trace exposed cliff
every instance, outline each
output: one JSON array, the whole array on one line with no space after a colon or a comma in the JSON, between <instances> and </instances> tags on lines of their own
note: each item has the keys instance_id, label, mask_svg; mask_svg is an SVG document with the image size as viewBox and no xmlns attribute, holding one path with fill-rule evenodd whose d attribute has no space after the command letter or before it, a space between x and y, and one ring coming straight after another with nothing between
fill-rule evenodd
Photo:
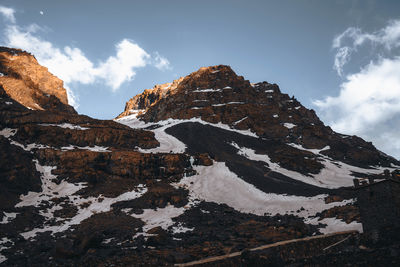
<instances>
[{"instance_id":1,"label":"exposed cliff","mask_svg":"<svg viewBox=\"0 0 400 267\"><path fill-rule=\"evenodd\" d=\"M4 47L0 47L0 84L11 98L28 108L34 110L55 110L72 113L76 113L74 109L68 105L67 90L63 87L63 81L50 73L46 67L39 65L35 57L27 52L17 49L12 49Z\"/></svg>"}]
</instances>

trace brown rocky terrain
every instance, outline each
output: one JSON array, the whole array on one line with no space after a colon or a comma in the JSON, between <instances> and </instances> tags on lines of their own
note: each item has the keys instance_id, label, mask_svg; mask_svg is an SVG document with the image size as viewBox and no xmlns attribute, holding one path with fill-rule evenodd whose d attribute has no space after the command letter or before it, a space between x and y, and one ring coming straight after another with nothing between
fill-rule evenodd
<instances>
[{"instance_id":1,"label":"brown rocky terrain","mask_svg":"<svg viewBox=\"0 0 400 267\"><path fill-rule=\"evenodd\" d=\"M99 120L77 114L68 104L62 82L37 63L32 55L17 49L0 48L0 144L0 266L169 266L237 252L225 265L260 264L271 263L270 254L251 254L248 249L287 240L300 239L295 245L281 246L272 252L283 256L271 258L279 263L307 263L313 257L323 263L323 256L337 260L337 254L322 254L321 249L340 241L345 233L312 240L304 245L303 238L354 227L359 230L363 220L356 205L357 193L347 186L355 176L368 177L370 171L380 172L382 168L398 162L375 149L372 145L357 137L341 136L322 124L313 111L305 108L295 99L281 93L277 85L266 83L251 84L224 65L205 68L172 82L149 89L129 101L117 121ZM340 248L354 250L362 256L360 235L355 233ZM335 167L346 175L337 177L323 170ZM170 118L186 120L169 125L162 121ZM362 167L380 166L376 169L364 169L347 165L339 160ZM379 259L388 251L398 252L394 246L377 255ZM201 118L203 123L187 120L195 117ZM307 247L311 243L316 246L312 249Z\"/></svg>"},{"instance_id":2,"label":"brown rocky terrain","mask_svg":"<svg viewBox=\"0 0 400 267\"><path fill-rule=\"evenodd\" d=\"M309 149L321 149L329 145L330 149L322 152L322 153L334 159L358 166L379 165L390 166L390 162L397 162L376 149L370 142L366 142L359 137L343 135L336 133L329 127L324 125L319 119L313 110L308 109L299 103L295 98L281 92L278 85L265 82L253 84L238 75L229 66L219 65L218 66L204 67L183 78L176 80L171 84L157 85L152 89L148 89L127 102L124 112L117 117L119 118L139 111L138 118L146 122L156 122L170 118L179 119L199 118L210 123L222 123L236 129L245 130L249 129L260 137L270 140L297 144Z\"/></svg>"},{"instance_id":3,"label":"brown rocky terrain","mask_svg":"<svg viewBox=\"0 0 400 267\"><path fill-rule=\"evenodd\" d=\"M35 57L27 52L17 49L13 49L4 47L0 47L0 84L7 93L15 100L26 107L33 110L55 110L72 113L76 113L74 109L68 105L67 93L63 85L63 81L50 73L46 67L39 65Z\"/></svg>"}]
</instances>

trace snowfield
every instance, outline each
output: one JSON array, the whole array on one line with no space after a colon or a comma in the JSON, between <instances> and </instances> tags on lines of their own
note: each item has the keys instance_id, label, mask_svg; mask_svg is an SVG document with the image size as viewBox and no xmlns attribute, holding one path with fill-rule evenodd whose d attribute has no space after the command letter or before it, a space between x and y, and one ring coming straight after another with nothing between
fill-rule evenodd
<instances>
[{"instance_id":1,"label":"snowfield","mask_svg":"<svg viewBox=\"0 0 400 267\"><path fill-rule=\"evenodd\" d=\"M216 124L211 123L203 121L199 118L193 118L189 120L167 119L169 120L160 121L156 123L146 123L138 119L136 114L134 114L115 120L120 123L128 126L134 129L144 129L148 127L157 125L161 127L151 130L155 133L155 137L160 144L159 148L145 149L138 148L138 151L144 153L184 153L187 148L185 144L173 136L166 133L165 130L168 128L181 123L190 122L197 122L205 125L209 125L223 129L254 137L258 137L257 135L249 130L240 130L232 128L228 125L220 123Z\"/></svg>"},{"instance_id":2,"label":"snowfield","mask_svg":"<svg viewBox=\"0 0 400 267\"><path fill-rule=\"evenodd\" d=\"M320 156L321 162L325 167L318 174L314 174L311 176L307 176L297 172L283 168L279 164L272 162L268 155L256 154L254 150L246 147L240 147L235 143L231 143L231 145L238 149L238 154L242 155L251 160L265 162L272 171L278 172L293 179L295 179L315 186L333 189L343 187L349 187L353 186L353 181L354 177L351 173L356 172L370 174L377 174L382 173L384 168L379 167L372 169L366 169L346 164L346 163L335 161L328 157L319 153L321 152L330 149L329 146L319 149L306 149L299 145L295 144L289 144L289 145L298 149L308 151Z\"/></svg>"},{"instance_id":3,"label":"snowfield","mask_svg":"<svg viewBox=\"0 0 400 267\"><path fill-rule=\"evenodd\" d=\"M57 177L50 172L57 167L51 166L42 166L35 160L36 170L41 173L42 191L40 192L30 192L26 195L20 196L21 202L17 203L15 207L34 206L40 208L43 206L50 205L50 207L44 210L40 210L40 214L46 218L47 222L42 228L36 228L26 232L20 233L25 239L29 239L35 237L37 233L50 231L52 234L65 231L74 225L80 224L84 220L97 213L110 211L112 204L122 201L131 200L142 196L148 189L143 185L138 185L135 190L123 193L115 198L108 198L101 195L97 197L92 197L84 198L78 195L73 195L78 191L87 185L83 183L73 184L63 180L59 185L51 181ZM69 203L78 208L78 212L74 217L65 220L61 219L57 219L56 222L62 221L62 224L51 225L51 221L54 217L54 211L62 209L61 203L56 204L50 201L53 198L62 198L64 197L68 198ZM84 207L80 205L87 203L90 205Z\"/></svg>"},{"instance_id":4,"label":"snowfield","mask_svg":"<svg viewBox=\"0 0 400 267\"><path fill-rule=\"evenodd\" d=\"M319 212L337 206L343 206L353 202L355 200L345 200L341 202L334 202L326 204L324 200L328 195L323 194L312 197L307 197L277 194L271 193L265 193L250 184L245 182L227 168L224 162L214 162L213 166L193 166L199 174L189 177L185 177L178 183L174 184L175 187L182 187L189 190L191 198L228 205L238 211L262 216L267 215L273 216L279 214L291 214L303 218L305 223L315 224L324 223L328 226L321 228L321 232L327 233L336 230L341 231L349 228L344 227L340 220L334 218L318 222L319 217L313 221L308 218L314 216ZM361 229L361 224L354 223L354 228Z\"/></svg>"}]
</instances>

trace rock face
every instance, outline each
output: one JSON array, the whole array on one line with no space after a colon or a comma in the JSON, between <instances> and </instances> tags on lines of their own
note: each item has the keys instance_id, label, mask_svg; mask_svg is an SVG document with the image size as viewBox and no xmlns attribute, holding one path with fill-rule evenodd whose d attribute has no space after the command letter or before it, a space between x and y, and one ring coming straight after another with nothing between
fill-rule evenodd
<instances>
[{"instance_id":1,"label":"rock face","mask_svg":"<svg viewBox=\"0 0 400 267\"><path fill-rule=\"evenodd\" d=\"M363 167L371 165L378 165L389 166L395 160L376 150L372 143L366 142L357 136L349 136L336 133L329 127L325 126L316 115L314 111L306 108L294 98L282 93L277 85L265 82L252 84L241 76L237 76L229 66L220 65L201 68L187 76L176 80L171 84L158 85L151 89L146 90L128 101L124 112L120 114L118 118L132 114L138 114L138 118L146 122L156 122L170 118L177 119L185 119L198 118L211 123L222 123L239 130L250 130L261 138L300 145L307 149L322 149L327 146L331 148L322 153L336 160Z\"/></svg>"},{"instance_id":2,"label":"rock face","mask_svg":"<svg viewBox=\"0 0 400 267\"><path fill-rule=\"evenodd\" d=\"M313 249L296 242L286 247L277 247L276 251L283 251L284 258L265 259L265 255L250 253L248 249L282 241L347 230L362 230L363 219L358 210L357 193L351 187L354 178L385 178L380 172L400 163L394 159L381 153L360 138L340 135L323 125L313 111L305 108L295 99L281 93L277 85L266 83L251 84L236 74L227 66L215 66L201 69L183 78L146 90L129 101L116 121L97 120L77 113L68 105L62 82L38 65L33 56L20 50L0 48L0 138L0 254L0 265L13 266L130 266L134 265L168 266L236 252L241 257L226 261L226 265L245 263L290 264L293 259L304 264L309 258L321 265L321 249L344 238L344 234L313 239L318 246ZM350 245L344 241L339 247L362 254L363 238L354 234ZM385 258L382 253L398 253L398 245L378 251L377 258ZM337 254L324 256L333 259L340 258L340 249Z\"/></svg>"},{"instance_id":3,"label":"rock face","mask_svg":"<svg viewBox=\"0 0 400 267\"><path fill-rule=\"evenodd\" d=\"M24 51L17 49L12 49L4 47L0 47L0 84L7 93L15 100L26 107L33 110L55 110L72 113L76 113L74 109L68 104L67 94L62 81L53 75L44 67L38 64L34 56Z\"/></svg>"}]
</instances>

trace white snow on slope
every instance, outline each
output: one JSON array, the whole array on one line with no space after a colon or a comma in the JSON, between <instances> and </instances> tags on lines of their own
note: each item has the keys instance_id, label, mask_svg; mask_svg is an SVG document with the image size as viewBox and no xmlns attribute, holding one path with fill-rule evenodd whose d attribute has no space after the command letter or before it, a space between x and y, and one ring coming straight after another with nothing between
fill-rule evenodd
<instances>
[{"instance_id":1,"label":"white snow on slope","mask_svg":"<svg viewBox=\"0 0 400 267\"><path fill-rule=\"evenodd\" d=\"M52 149L57 150L57 148L51 147L46 145L33 143L25 145L15 141L10 138L10 137L15 135L17 131L17 129L5 128L0 131L0 135L1 135L7 138L10 142L10 144L20 147L26 151L30 152L34 149L44 149L48 148ZM76 149L87 150L97 152L111 152L108 148L108 147L99 146L95 145L94 147L88 147L90 146L83 147L70 145L68 146L63 147L60 149L64 151L67 150L71 150ZM76 126L79 127L81 126ZM85 128L88 129L90 128Z\"/></svg>"},{"instance_id":2,"label":"white snow on slope","mask_svg":"<svg viewBox=\"0 0 400 267\"><path fill-rule=\"evenodd\" d=\"M353 182L354 176L352 176L352 172L356 172L370 174L378 174L382 172L384 168L366 169L346 164L346 163L335 161L318 153L317 155L321 155L321 162L325 167L318 174L314 174L311 176L307 176L297 172L283 168L277 163L272 162L268 155L256 154L254 150L249 148L241 147L234 143L230 143L236 148L239 149L238 154L246 157L251 160L267 162L269 168L273 171L278 172L291 178L313 185L321 187L335 189L333 188L348 187L353 186ZM329 149L326 147L316 151L321 151ZM302 149L309 151L314 151L310 149Z\"/></svg>"},{"instance_id":3,"label":"white snow on slope","mask_svg":"<svg viewBox=\"0 0 400 267\"><path fill-rule=\"evenodd\" d=\"M3 128L5 129L0 130L0 135L6 137L4 138L8 138L15 135L17 131L17 129L7 128Z\"/></svg>"},{"instance_id":4,"label":"white snow on slope","mask_svg":"<svg viewBox=\"0 0 400 267\"><path fill-rule=\"evenodd\" d=\"M154 210L152 209L144 209L144 212L141 214L129 214L133 217L141 219L145 224L143 227L143 231L146 232L151 229L159 226L165 230L169 227L175 223L171 219L177 217L185 212L185 207L177 208L169 204L164 208L158 208Z\"/></svg>"},{"instance_id":5,"label":"white snow on slope","mask_svg":"<svg viewBox=\"0 0 400 267\"><path fill-rule=\"evenodd\" d=\"M173 227L172 228L172 233L174 234L185 233L191 231L195 230L193 229L195 228L189 228L184 226L183 223L179 222L181 223L177 223L179 224Z\"/></svg>"},{"instance_id":6,"label":"white snow on slope","mask_svg":"<svg viewBox=\"0 0 400 267\"><path fill-rule=\"evenodd\" d=\"M70 146L61 147L61 150L75 150L73 149L87 150L97 152L111 152L108 148L108 147L99 146L95 145L94 147L85 146L85 147L76 146L72 145L68 145Z\"/></svg>"},{"instance_id":7,"label":"white snow on slope","mask_svg":"<svg viewBox=\"0 0 400 267\"><path fill-rule=\"evenodd\" d=\"M236 125L245 120L249 117L247 116L233 123L235 125Z\"/></svg>"},{"instance_id":8,"label":"white snow on slope","mask_svg":"<svg viewBox=\"0 0 400 267\"><path fill-rule=\"evenodd\" d=\"M212 106L216 107L228 105L241 104L246 104L243 102L227 102L229 103L214 104Z\"/></svg>"},{"instance_id":9,"label":"white snow on slope","mask_svg":"<svg viewBox=\"0 0 400 267\"><path fill-rule=\"evenodd\" d=\"M183 227L182 223L179 223L175 226L173 226L175 223L172 219L181 215L187 210L197 204L196 201L189 200L189 202L186 206L178 208L170 204L163 208L149 209L144 209L142 214L130 213L130 209L122 210L129 215L136 218L141 219L145 224L142 228L143 232L136 233L134 237L135 238L142 235L146 237L152 235L147 233L151 228L160 227L165 230L172 226L171 230L173 234L186 232L194 230L191 228Z\"/></svg>"},{"instance_id":10,"label":"white snow on slope","mask_svg":"<svg viewBox=\"0 0 400 267\"><path fill-rule=\"evenodd\" d=\"M158 125L162 127L151 130L155 133L155 138L159 141L160 145L159 147L150 149L143 149L139 148L138 150L143 153L168 153L172 151L174 153L184 153L186 149L186 145L173 136L166 133L165 129L181 123L190 122L197 122L205 125L209 125L223 129L254 137L257 137L257 135L249 130L243 130L233 129L228 125L220 123L215 124L203 121L199 118L194 118L187 120L170 119L162 121L155 123L146 123L138 119L137 119L136 115L131 115L115 120L115 121L128 126L135 129L143 129L147 127L152 126Z\"/></svg>"},{"instance_id":11,"label":"white snow on slope","mask_svg":"<svg viewBox=\"0 0 400 267\"><path fill-rule=\"evenodd\" d=\"M199 93L206 92L221 92L221 89L198 89L196 90L191 91L194 92Z\"/></svg>"},{"instance_id":12,"label":"white snow on slope","mask_svg":"<svg viewBox=\"0 0 400 267\"><path fill-rule=\"evenodd\" d=\"M325 218L320 220L318 217L314 217L316 218L309 218L305 220L305 223L315 225L322 224L326 224L327 226L319 228L318 229L322 234L326 234L338 232L343 231L350 231L354 230L363 233L363 229L362 224L355 221L352 222L348 224L344 221L340 219L334 218Z\"/></svg>"},{"instance_id":13,"label":"white snow on slope","mask_svg":"<svg viewBox=\"0 0 400 267\"><path fill-rule=\"evenodd\" d=\"M289 129L291 129L297 126L298 125L296 125L292 123L284 123L283 126Z\"/></svg>"},{"instance_id":14,"label":"white snow on slope","mask_svg":"<svg viewBox=\"0 0 400 267\"><path fill-rule=\"evenodd\" d=\"M1 220L0 224L7 224L16 218L16 217L18 213L10 212L11 213L3 212L4 215L2 221Z\"/></svg>"},{"instance_id":15,"label":"white snow on slope","mask_svg":"<svg viewBox=\"0 0 400 267\"><path fill-rule=\"evenodd\" d=\"M0 239L0 253L3 250L10 248L4 244L11 243L12 246L15 243L6 237L4 237ZM0 254L0 264L7 260L7 259L4 255Z\"/></svg>"},{"instance_id":16,"label":"white snow on slope","mask_svg":"<svg viewBox=\"0 0 400 267\"><path fill-rule=\"evenodd\" d=\"M342 206L353 202L353 200L345 200L341 202L325 203L324 199L328 196L323 194L311 197L266 193L241 179L234 173L229 170L223 162L214 162L213 166L193 166L199 174L192 176L183 178L179 183L174 184L175 187L183 187L189 190L191 198L227 205L241 212L259 215L264 215L291 214L303 218L306 222L309 216L315 216L317 213L335 206ZM329 228L339 224L335 219L325 221L320 223L327 223Z\"/></svg>"},{"instance_id":17,"label":"white snow on slope","mask_svg":"<svg viewBox=\"0 0 400 267\"><path fill-rule=\"evenodd\" d=\"M56 197L60 198L69 196L73 194L86 186L82 183L76 184L69 183L63 180L59 185L52 181L57 177L50 172L57 168L53 166L43 166L39 164L37 160L34 160L37 171L41 174L42 190L41 192L34 192L30 191L28 194L20 196L21 202L17 203L15 207L32 206L38 207L43 201L48 201L53 198Z\"/></svg>"},{"instance_id":18,"label":"white snow on slope","mask_svg":"<svg viewBox=\"0 0 400 267\"><path fill-rule=\"evenodd\" d=\"M135 199L143 195L148 189L143 185L139 185L135 190L124 193L115 198L108 198L101 195L97 197L82 198L81 196L73 194L86 186L84 183L73 184L69 183L64 180L58 185L52 181L57 177L50 172L57 167L50 166L42 166L35 160L36 169L41 173L42 188L42 192L30 192L26 195L21 195L21 201L14 207L32 206L39 207L47 203L54 204L45 210L40 210L40 214L45 217L48 221L54 218L54 211L62 209L61 203L55 204L50 201L53 198L68 198L70 204L75 205L78 209L77 214L73 217L64 221L58 225L52 225L48 222L41 228L37 228L20 234L26 239L35 237L37 233L49 231L53 233L62 232L68 229L73 225L79 224L86 219L97 213L111 211L111 205L117 202ZM89 203L86 207L80 206L85 203Z\"/></svg>"},{"instance_id":19,"label":"white snow on slope","mask_svg":"<svg viewBox=\"0 0 400 267\"><path fill-rule=\"evenodd\" d=\"M75 125L68 123L63 123L61 124L40 124L38 125L45 126L56 126L62 128L77 130L86 130L91 128L84 127L78 126L80 125Z\"/></svg>"},{"instance_id":20,"label":"white snow on slope","mask_svg":"<svg viewBox=\"0 0 400 267\"><path fill-rule=\"evenodd\" d=\"M25 145L22 144L17 142L10 139L10 144L20 147L24 150L27 151L32 151L32 149L42 149L51 148L50 146L39 144L33 143Z\"/></svg>"},{"instance_id":21,"label":"white snow on slope","mask_svg":"<svg viewBox=\"0 0 400 267\"><path fill-rule=\"evenodd\" d=\"M321 153L319 152L325 151L330 149L330 146L325 146L324 148L320 149L309 149L305 148L302 146L298 144L293 143L289 143L288 145L300 150L307 151L312 153L318 155Z\"/></svg>"}]
</instances>

